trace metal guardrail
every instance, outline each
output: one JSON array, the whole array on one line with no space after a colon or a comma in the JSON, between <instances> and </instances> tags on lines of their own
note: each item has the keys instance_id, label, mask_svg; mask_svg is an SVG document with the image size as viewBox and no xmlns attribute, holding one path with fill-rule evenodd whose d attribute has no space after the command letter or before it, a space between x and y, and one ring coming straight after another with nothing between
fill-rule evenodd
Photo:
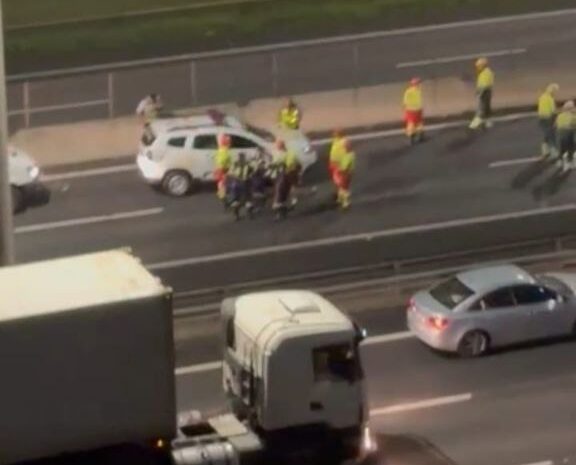
<instances>
[{"instance_id":1,"label":"metal guardrail","mask_svg":"<svg viewBox=\"0 0 576 465\"><path fill-rule=\"evenodd\" d=\"M358 290L384 286L394 288L394 292L400 292L407 281L437 279L442 276L474 265L507 261L525 265L546 262L561 263L562 267L576 267L576 235L558 238L529 241L407 260L398 260L362 267L353 267L336 270L330 270L293 276L287 276L252 282L239 282L230 286L179 292L175 293L175 318L209 316L217 314L222 298L242 293L282 288L304 287L332 295Z\"/></svg>"}]
</instances>

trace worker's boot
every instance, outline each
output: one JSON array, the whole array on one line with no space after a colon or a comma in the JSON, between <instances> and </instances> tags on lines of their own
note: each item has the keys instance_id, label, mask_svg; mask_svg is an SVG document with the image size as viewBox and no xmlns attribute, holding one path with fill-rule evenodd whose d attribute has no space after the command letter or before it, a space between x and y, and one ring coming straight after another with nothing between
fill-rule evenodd
<instances>
[{"instance_id":1,"label":"worker's boot","mask_svg":"<svg viewBox=\"0 0 576 465\"><path fill-rule=\"evenodd\" d=\"M483 122L482 118L477 115L472 119L472 120L470 124L469 125L469 129L475 130L479 128L480 128Z\"/></svg>"},{"instance_id":2,"label":"worker's boot","mask_svg":"<svg viewBox=\"0 0 576 465\"><path fill-rule=\"evenodd\" d=\"M549 144L545 142L543 142L541 146L541 158L544 159L545 159L550 156L551 152Z\"/></svg>"}]
</instances>

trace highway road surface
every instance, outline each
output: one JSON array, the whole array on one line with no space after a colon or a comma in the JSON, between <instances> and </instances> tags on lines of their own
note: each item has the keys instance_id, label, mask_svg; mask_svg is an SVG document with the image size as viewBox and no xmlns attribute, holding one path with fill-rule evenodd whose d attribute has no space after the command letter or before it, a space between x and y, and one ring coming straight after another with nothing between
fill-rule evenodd
<instances>
[{"instance_id":1,"label":"highway road surface","mask_svg":"<svg viewBox=\"0 0 576 465\"><path fill-rule=\"evenodd\" d=\"M191 106L233 102L243 103L256 98L298 94L406 81L416 74L427 80L451 75L471 82L473 77L472 61L480 55L490 56L497 74L520 70L528 75L538 75L570 69L576 37L573 26L576 15L576 9L562 11L432 26L384 32L360 37L344 37L334 41L313 41L304 46L288 45L251 50L238 54L230 53L183 59L173 63L160 63L115 70L112 76L107 73L109 67L65 77L34 78L24 87L25 78L14 77L9 84L8 104L12 114L10 121L12 130L25 125L25 113L21 111L26 104L34 110L28 114L30 124L34 126L132 114L141 97L153 91L161 93L168 108L186 108Z\"/></svg>"},{"instance_id":2,"label":"highway road surface","mask_svg":"<svg viewBox=\"0 0 576 465\"><path fill-rule=\"evenodd\" d=\"M438 354L427 348L405 331L403 308L385 306L364 311L367 299L360 296L347 307L358 322L368 329L369 335L362 353L366 369L372 424L375 430L389 440L391 446L401 438L415 438L429 442L441 453L460 465L479 465L576 464L576 352L572 341L553 341L541 344L534 344L503 350L478 360L463 360ZM177 381L180 410L195 409L212 413L223 411L226 404L220 392L220 372L218 362L220 350L216 337L218 329L210 322L201 319L177 320Z\"/></svg>"},{"instance_id":3,"label":"highway road surface","mask_svg":"<svg viewBox=\"0 0 576 465\"><path fill-rule=\"evenodd\" d=\"M402 137L378 138L357 142L358 166L353 185L353 207L348 213L330 208L331 187L321 162L307 181L298 210L285 222L275 223L269 214L255 220L236 223L223 211L211 190L183 199L173 199L155 192L142 182L135 171L120 171L97 176L76 177L50 182L54 195L50 205L29 211L17 217L17 255L20 262L127 245L179 292L189 290L353 266L364 266L394 259L414 258L514 241L569 235L576 232L576 204L572 173L562 174L549 164L535 162L530 158L538 151L539 139L536 122L530 119L498 124L491 132L470 136L463 128L432 133L426 143L410 149ZM316 195L310 193L312 185L317 187Z\"/></svg>"}]
</instances>

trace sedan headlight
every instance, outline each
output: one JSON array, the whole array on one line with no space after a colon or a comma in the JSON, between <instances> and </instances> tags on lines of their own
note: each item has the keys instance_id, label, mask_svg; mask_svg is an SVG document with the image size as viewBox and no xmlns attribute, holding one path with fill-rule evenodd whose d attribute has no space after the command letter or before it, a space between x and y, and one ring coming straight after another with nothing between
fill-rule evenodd
<instances>
[{"instance_id":1,"label":"sedan headlight","mask_svg":"<svg viewBox=\"0 0 576 465\"><path fill-rule=\"evenodd\" d=\"M30 166L28 169L28 173L33 180L35 180L39 178L40 174L40 170L38 166Z\"/></svg>"}]
</instances>

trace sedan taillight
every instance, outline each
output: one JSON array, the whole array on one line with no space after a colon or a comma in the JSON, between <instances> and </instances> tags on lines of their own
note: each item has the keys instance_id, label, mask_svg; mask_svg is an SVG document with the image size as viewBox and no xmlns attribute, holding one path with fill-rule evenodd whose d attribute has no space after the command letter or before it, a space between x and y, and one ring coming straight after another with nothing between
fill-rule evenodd
<instances>
[{"instance_id":1,"label":"sedan taillight","mask_svg":"<svg viewBox=\"0 0 576 465\"><path fill-rule=\"evenodd\" d=\"M428 326L435 330L440 331L444 330L449 324L449 320L446 318L438 316L432 316L427 319L427 322Z\"/></svg>"}]
</instances>

